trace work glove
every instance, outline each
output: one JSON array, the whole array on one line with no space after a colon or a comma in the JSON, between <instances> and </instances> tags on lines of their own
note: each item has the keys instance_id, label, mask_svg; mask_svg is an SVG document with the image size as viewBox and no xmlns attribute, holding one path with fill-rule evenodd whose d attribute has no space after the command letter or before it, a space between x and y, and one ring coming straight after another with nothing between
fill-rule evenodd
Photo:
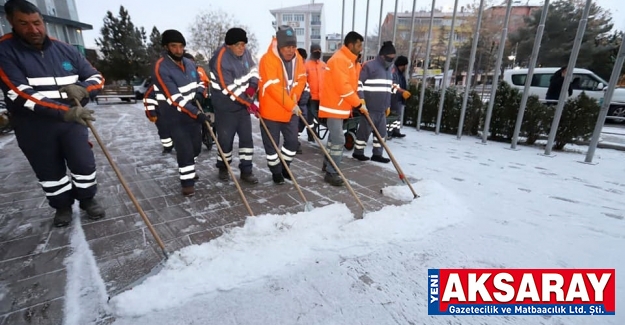
<instances>
[{"instance_id":1,"label":"work glove","mask_svg":"<svg viewBox=\"0 0 625 325\"><path fill-rule=\"evenodd\" d=\"M361 105L358 107L360 112L365 115L368 115L368 110L366 106L365 100L363 98L361 101Z\"/></svg>"},{"instance_id":2,"label":"work glove","mask_svg":"<svg viewBox=\"0 0 625 325\"><path fill-rule=\"evenodd\" d=\"M197 116L196 117L196 121L201 124L204 125L207 120L207 119L206 115L202 112L199 112Z\"/></svg>"},{"instance_id":3,"label":"work glove","mask_svg":"<svg viewBox=\"0 0 625 325\"><path fill-rule=\"evenodd\" d=\"M253 115L258 116L259 108L253 103L251 103L247 108L248 112Z\"/></svg>"},{"instance_id":4,"label":"work glove","mask_svg":"<svg viewBox=\"0 0 625 325\"><path fill-rule=\"evenodd\" d=\"M157 121L157 117L149 117L147 118L151 121L149 122L155 123Z\"/></svg>"},{"instance_id":5,"label":"work glove","mask_svg":"<svg viewBox=\"0 0 625 325\"><path fill-rule=\"evenodd\" d=\"M72 84L73 85L68 85L64 86L59 89L60 92L65 92L70 100L75 99L81 102L84 98L88 98L89 94L87 90L83 87L78 85Z\"/></svg>"},{"instance_id":6,"label":"work glove","mask_svg":"<svg viewBox=\"0 0 625 325\"><path fill-rule=\"evenodd\" d=\"M411 97L411 93L408 91L403 91L402 96L405 100L407 100Z\"/></svg>"},{"instance_id":7,"label":"work glove","mask_svg":"<svg viewBox=\"0 0 625 325\"><path fill-rule=\"evenodd\" d=\"M292 114L295 115L299 116L303 113L302 112L299 106L297 105L295 106L294 106L292 110Z\"/></svg>"},{"instance_id":8,"label":"work glove","mask_svg":"<svg viewBox=\"0 0 625 325\"><path fill-rule=\"evenodd\" d=\"M390 112L390 107L386 109L388 110L385 111L385 115L388 117L389 116L391 111Z\"/></svg>"},{"instance_id":9,"label":"work glove","mask_svg":"<svg viewBox=\"0 0 625 325\"><path fill-rule=\"evenodd\" d=\"M256 92L256 90L252 87L248 87L245 91L245 93L248 97L253 98Z\"/></svg>"},{"instance_id":10,"label":"work glove","mask_svg":"<svg viewBox=\"0 0 625 325\"><path fill-rule=\"evenodd\" d=\"M72 106L64 115L64 120L67 122L75 122L85 126L87 126L86 120L95 121L95 118L91 115L95 112L92 110L88 110L81 106Z\"/></svg>"}]
</instances>

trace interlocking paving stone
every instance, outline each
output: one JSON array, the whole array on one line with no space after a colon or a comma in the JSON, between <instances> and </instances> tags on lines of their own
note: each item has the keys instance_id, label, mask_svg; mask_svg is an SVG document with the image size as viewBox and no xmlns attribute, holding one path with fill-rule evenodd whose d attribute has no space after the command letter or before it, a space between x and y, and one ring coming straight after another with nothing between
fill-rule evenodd
<instances>
[{"instance_id":1,"label":"interlocking paving stone","mask_svg":"<svg viewBox=\"0 0 625 325\"><path fill-rule=\"evenodd\" d=\"M198 178L195 197L181 197L175 153L163 156L155 127L144 118L142 104L95 106L98 119L95 125L134 196L163 241L169 253L189 245L198 245L216 238L233 227L242 226L249 214L232 179L226 182L218 180L215 164L217 150L206 151L205 146L195 167ZM69 240L71 228L59 229L52 227L53 210L49 208L35 176L15 141L5 142L0 160L0 280L0 309L0 324L61 324L66 278L64 259L70 253ZM98 175L98 200L106 208L107 218L95 221L87 219L83 211L78 216L108 292L115 293L140 280L163 261L163 254L93 137ZM304 210L303 201L292 182L281 185L273 184L260 139L258 122L253 122L255 147L254 158L254 172L260 184L252 185L238 181L254 215L296 213ZM362 211L346 187L333 187L324 182L321 170L323 154L316 145L301 139L304 155L297 155L292 165L292 171L307 201L319 208L337 202L345 203L358 218ZM382 187L399 184L398 174L372 162L363 163L350 158L347 151L342 163L342 169L367 210L372 211L401 202L382 196L379 192ZM235 140L233 167L235 177L239 180L238 144Z\"/></svg>"}]
</instances>

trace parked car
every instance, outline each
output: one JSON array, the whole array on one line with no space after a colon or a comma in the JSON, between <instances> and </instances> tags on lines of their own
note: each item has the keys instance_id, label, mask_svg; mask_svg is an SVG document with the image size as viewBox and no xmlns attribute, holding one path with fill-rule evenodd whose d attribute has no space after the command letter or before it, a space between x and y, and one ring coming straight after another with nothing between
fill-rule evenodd
<instances>
[{"instance_id":1,"label":"parked car","mask_svg":"<svg viewBox=\"0 0 625 325\"><path fill-rule=\"evenodd\" d=\"M608 83L591 71L586 69L575 68L573 74L573 81L571 85L573 88L573 96L578 96L583 92L588 96L600 102L604 96L606 88ZM555 67L550 67L546 68L535 68L530 89L530 95L537 95L541 101L545 100L551 77L559 68ZM616 88L610 105L607 118L625 122L625 88ZM512 69L504 71L504 75L503 80L512 86L523 91L527 77L528 69Z\"/></svg>"},{"instance_id":2,"label":"parked car","mask_svg":"<svg viewBox=\"0 0 625 325\"><path fill-rule=\"evenodd\" d=\"M135 95L137 100L143 99L144 95L148 88L151 84L151 77L147 77L149 78L142 78L136 79L133 83L133 87Z\"/></svg>"}]
</instances>

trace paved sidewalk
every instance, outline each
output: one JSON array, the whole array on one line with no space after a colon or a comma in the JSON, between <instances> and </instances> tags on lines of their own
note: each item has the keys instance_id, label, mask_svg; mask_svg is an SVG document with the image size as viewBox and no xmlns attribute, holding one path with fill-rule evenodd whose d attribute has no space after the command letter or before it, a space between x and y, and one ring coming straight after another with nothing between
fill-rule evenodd
<instances>
[{"instance_id":1,"label":"paved sidewalk","mask_svg":"<svg viewBox=\"0 0 625 325\"><path fill-rule=\"evenodd\" d=\"M247 212L233 183L218 182L215 166L216 148L211 151L203 151L196 166L200 179L196 185L196 195L191 198L181 197L175 155L162 155L156 129L144 116L141 104L95 105L97 120L96 127L138 200L170 251L190 245L203 243L219 236L229 228L243 225ZM0 325L39 324L61 324L67 276L64 261L70 252L69 241L71 228L59 229L52 227L53 210L49 207L35 176L12 135L0 136L0 273ZM115 175L96 142L92 138L98 167L99 198L107 210L107 218L94 222L83 218L82 226L109 293L114 293L149 272L162 258L159 249ZM303 211L303 204L293 185L276 186L272 182L261 143L258 122L254 120L255 135L255 172L261 183L252 186L241 184L255 215L270 213L280 214ZM346 188L337 188L327 185L320 170L322 158L321 150L303 140L304 154L297 156L293 164L293 171L307 199L316 207L343 201L357 216L361 211ZM361 163L345 156L343 170L368 210L378 210L387 205L401 203L379 194L380 188L398 183L398 175L372 162ZM239 164L235 154L234 166Z\"/></svg>"}]
</instances>

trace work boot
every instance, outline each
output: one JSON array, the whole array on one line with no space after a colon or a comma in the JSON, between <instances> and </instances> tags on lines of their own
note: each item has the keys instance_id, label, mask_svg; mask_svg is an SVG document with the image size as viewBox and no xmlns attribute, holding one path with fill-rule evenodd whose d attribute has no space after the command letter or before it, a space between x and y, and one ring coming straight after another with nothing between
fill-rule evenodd
<instances>
[{"instance_id":1,"label":"work boot","mask_svg":"<svg viewBox=\"0 0 625 325\"><path fill-rule=\"evenodd\" d=\"M326 172L327 170L327 164L324 162L322 165L322 172Z\"/></svg>"},{"instance_id":2,"label":"work boot","mask_svg":"<svg viewBox=\"0 0 625 325\"><path fill-rule=\"evenodd\" d=\"M391 135L393 136L391 137L402 138L406 136L407 135L400 133L400 129L394 129L394 130Z\"/></svg>"},{"instance_id":3,"label":"work boot","mask_svg":"<svg viewBox=\"0 0 625 325\"><path fill-rule=\"evenodd\" d=\"M282 174L280 173L276 173L278 174L272 174L272 178L274 183L278 185L281 185L285 183L285 180Z\"/></svg>"},{"instance_id":4,"label":"work boot","mask_svg":"<svg viewBox=\"0 0 625 325\"><path fill-rule=\"evenodd\" d=\"M95 198L90 198L92 199L81 200L79 204L80 209L85 210L90 220L97 220L102 218L105 217L105 209L97 202Z\"/></svg>"},{"instance_id":5,"label":"work boot","mask_svg":"<svg viewBox=\"0 0 625 325\"><path fill-rule=\"evenodd\" d=\"M285 168L283 168L282 171L282 175L284 178L285 179L292 180L292 179L289 174Z\"/></svg>"},{"instance_id":6,"label":"work boot","mask_svg":"<svg viewBox=\"0 0 625 325\"><path fill-rule=\"evenodd\" d=\"M360 161L367 161L371 159L363 154L358 154L354 153L353 152L352 157Z\"/></svg>"},{"instance_id":7,"label":"work boot","mask_svg":"<svg viewBox=\"0 0 625 325\"><path fill-rule=\"evenodd\" d=\"M65 227L69 225L70 224L72 220L72 216L73 212L71 206L70 207L57 209L54 218L53 223L55 227Z\"/></svg>"},{"instance_id":8,"label":"work boot","mask_svg":"<svg viewBox=\"0 0 625 325\"><path fill-rule=\"evenodd\" d=\"M190 197L194 195L195 193L195 191L194 186L190 186L188 187L182 187L182 192L181 190L182 195L186 197Z\"/></svg>"},{"instance_id":9,"label":"work boot","mask_svg":"<svg viewBox=\"0 0 625 325\"><path fill-rule=\"evenodd\" d=\"M163 155L172 153L173 147L173 146L169 147L164 147L162 153Z\"/></svg>"},{"instance_id":10,"label":"work boot","mask_svg":"<svg viewBox=\"0 0 625 325\"><path fill-rule=\"evenodd\" d=\"M383 163L389 163L390 161L390 159L388 158L386 158L381 155L373 155L371 158L372 161Z\"/></svg>"},{"instance_id":11,"label":"work boot","mask_svg":"<svg viewBox=\"0 0 625 325\"><path fill-rule=\"evenodd\" d=\"M328 183L333 186L343 186L344 184L344 182L342 178L337 174L326 173L325 178L324 176L324 181Z\"/></svg>"},{"instance_id":12,"label":"work boot","mask_svg":"<svg viewBox=\"0 0 625 325\"><path fill-rule=\"evenodd\" d=\"M240 178L243 181L249 184L256 184L259 182L256 176L251 172L247 173L241 173Z\"/></svg>"},{"instance_id":13,"label":"work boot","mask_svg":"<svg viewBox=\"0 0 625 325\"><path fill-rule=\"evenodd\" d=\"M193 179L196 181L199 180L199 176L196 174Z\"/></svg>"},{"instance_id":14,"label":"work boot","mask_svg":"<svg viewBox=\"0 0 625 325\"><path fill-rule=\"evenodd\" d=\"M229 177L229 173L227 169L228 168L219 168L219 174L218 176L220 180L224 181L228 181Z\"/></svg>"}]
</instances>

